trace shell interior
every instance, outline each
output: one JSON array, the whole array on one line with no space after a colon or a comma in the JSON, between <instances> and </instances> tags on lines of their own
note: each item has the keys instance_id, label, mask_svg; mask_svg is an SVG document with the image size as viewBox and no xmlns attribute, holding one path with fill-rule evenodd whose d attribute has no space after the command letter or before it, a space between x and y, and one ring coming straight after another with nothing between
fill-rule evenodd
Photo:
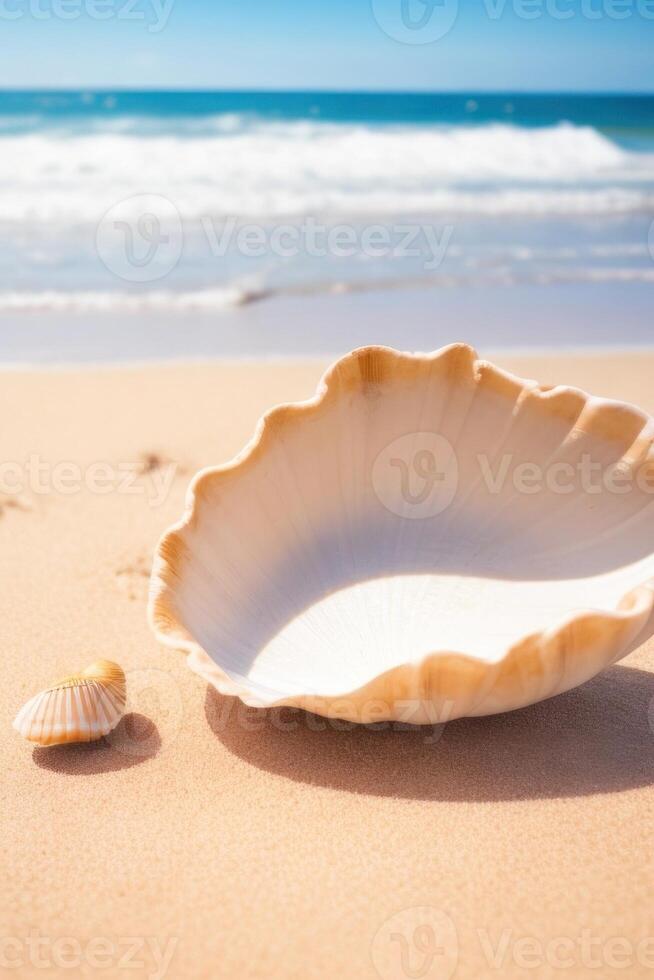
<instances>
[{"instance_id":1,"label":"shell interior","mask_svg":"<svg viewBox=\"0 0 654 980\"><path fill-rule=\"evenodd\" d=\"M464 344L429 355L406 355L383 348L366 348L341 360L329 371L313 401L278 408L265 417L250 447L231 464L201 473L193 483L186 518L162 540L153 578L150 610L153 625L162 640L190 651L190 664L219 689L255 704L296 704L326 713L343 714L334 701L350 700L350 714L362 721L399 716L398 702L408 698L447 709L450 717L507 710L550 696L582 682L623 654L650 625L654 542L653 422L635 407L597 399L569 387L545 389L505 373L480 359ZM637 469L640 477L627 492L610 492L596 481Z\"/></svg>"}]
</instances>

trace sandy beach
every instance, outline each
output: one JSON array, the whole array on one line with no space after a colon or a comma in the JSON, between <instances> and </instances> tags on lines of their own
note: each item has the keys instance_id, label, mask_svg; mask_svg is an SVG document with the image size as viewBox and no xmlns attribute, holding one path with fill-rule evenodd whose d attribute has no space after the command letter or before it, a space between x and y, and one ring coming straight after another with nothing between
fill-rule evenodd
<instances>
[{"instance_id":1,"label":"sandy beach","mask_svg":"<svg viewBox=\"0 0 654 980\"><path fill-rule=\"evenodd\" d=\"M580 689L512 714L453 722L440 731L338 727L301 713L257 712L212 691L184 665L184 656L157 644L145 620L150 561L159 535L182 514L187 483L198 468L227 460L246 444L260 415L277 402L310 397L327 362L313 360L3 371L0 387L4 492L0 500L0 597L5 682L0 693L1 725L3 887L0 891L0 975L28 977L113 976L188 978L428 978L650 976L654 966L652 903L654 807L654 644L650 642ZM102 656L122 663L128 677L129 713L109 740L85 747L33 748L10 728L20 704L52 681ZM654 411L654 353L494 356L497 364L545 383L568 383ZM396 951L413 940L412 909L423 908L442 940L440 948L409 949L400 963Z\"/></svg>"}]
</instances>

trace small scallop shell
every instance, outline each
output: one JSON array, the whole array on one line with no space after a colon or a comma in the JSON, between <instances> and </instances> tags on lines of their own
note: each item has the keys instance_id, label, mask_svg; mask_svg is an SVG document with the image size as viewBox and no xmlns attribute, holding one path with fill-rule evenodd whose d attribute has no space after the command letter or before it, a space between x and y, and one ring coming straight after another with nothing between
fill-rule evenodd
<instances>
[{"instance_id":1,"label":"small scallop shell","mask_svg":"<svg viewBox=\"0 0 654 980\"><path fill-rule=\"evenodd\" d=\"M114 729L124 713L126 701L126 679L122 668L116 663L106 660L99 660L78 674L67 677L30 699L20 710L13 723L14 728L27 739L42 746L94 741L99 739Z\"/></svg>"}]
</instances>

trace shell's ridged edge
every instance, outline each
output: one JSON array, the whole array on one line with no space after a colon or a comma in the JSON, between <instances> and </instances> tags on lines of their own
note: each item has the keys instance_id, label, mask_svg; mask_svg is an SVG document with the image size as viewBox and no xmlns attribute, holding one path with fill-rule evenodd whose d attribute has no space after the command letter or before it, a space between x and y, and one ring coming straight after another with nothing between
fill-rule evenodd
<instances>
[{"instance_id":1,"label":"shell's ridged edge","mask_svg":"<svg viewBox=\"0 0 654 980\"><path fill-rule=\"evenodd\" d=\"M79 673L62 679L30 699L19 711L12 726L26 739L41 746L59 745L95 741L110 733L122 718L126 704L126 679L122 668L112 661L102 660L94 663Z\"/></svg>"},{"instance_id":2,"label":"shell's ridged edge","mask_svg":"<svg viewBox=\"0 0 654 980\"><path fill-rule=\"evenodd\" d=\"M250 442L230 463L201 470L189 485L184 516L163 535L156 550L150 584L148 620L160 643L187 652L189 666L223 694L238 697L246 704L259 707L298 707L330 717L347 717L360 722L381 721L391 719L430 723L445 721L472 714L487 714L521 707L573 688L628 653L644 632L654 608L654 577L624 595L615 612L580 612L556 627L523 638L492 664L470 653L442 650L431 653L418 664L403 664L375 677L359 689L322 699L309 694L265 701L227 675L190 636L175 614L173 596L185 550L183 531L197 520L197 504L207 487L238 468L246 469L289 420L318 413L323 405L347 388L375 386L396 372L418 373L442 358L452 375L477 382L482 375L501 389L541 398L552 405L552 411L567 411L570 403L584 407L592 405L592 423L609 439L614 439L628 419L631 424L623 458L654 460L654 420L629 403L594 397L573 386L542 387L478 358L474 348L458 342L427 355L404 352L381 346L361 347L337 361L325 372L312 399L277 406L262 417Z\"/></svg>"}]
</instances>

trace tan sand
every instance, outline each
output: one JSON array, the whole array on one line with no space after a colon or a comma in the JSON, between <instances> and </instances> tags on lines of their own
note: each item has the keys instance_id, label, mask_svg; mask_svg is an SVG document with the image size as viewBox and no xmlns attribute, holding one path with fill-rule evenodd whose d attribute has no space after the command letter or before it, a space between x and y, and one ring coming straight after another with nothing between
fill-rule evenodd
<instances>
[{"instance_id":1,"label":"tan sand","mask_svg":"<svg viewBox=\"0 0 654 980\"><path fill-rule=\"evenodd\" d=\"M325 364L175 366L4 373L0 386L3 460L20 464L2 476L24 486L20 497L4 496L0 520L1 613L4 663L0 731L3 865L0 923L0 975L207 978L523 977L650 976L654 967L653 870L654 792L654 645L649 644L576 692L510 715L451 723L443 732L322 729L311 715L259 715L208 690L177 653L159 647L146 627L145 608L150 557L160 532L181 514L186 483L196 468L228 458L245 444L261 411L280 401L310 396ZM10 728L20 703L49 682L98 657L117 658L127 671L133 713L107 744L35 750ZM654 353L604 356L497 358L502 365L545 382L573 382L598 394L629 399L654 412ZM419 906L436 931L435 951L428 928L415 936L409 909ZM126 484L126 466L139 468Z\"/></svg>"}]
</instances>

